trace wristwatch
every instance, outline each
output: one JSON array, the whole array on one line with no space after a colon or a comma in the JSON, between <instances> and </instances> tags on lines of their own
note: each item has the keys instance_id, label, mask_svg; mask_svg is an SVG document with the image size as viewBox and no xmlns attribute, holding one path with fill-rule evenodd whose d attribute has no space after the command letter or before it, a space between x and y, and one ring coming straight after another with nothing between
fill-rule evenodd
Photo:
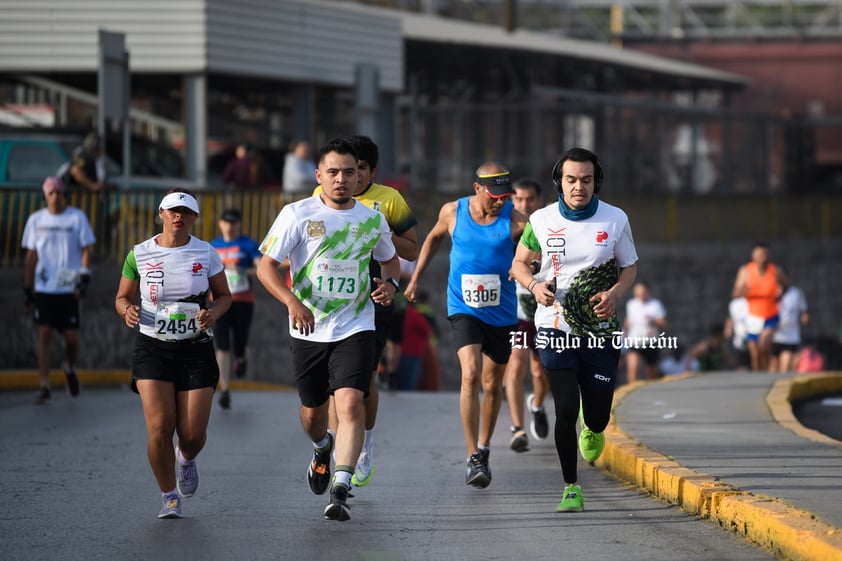
<instances>
[{"instance_id":1,"label":"wristwatch","mask_svg":"<svg viewBox=\"0 0 842 561\"><path fill-rule=\"evenodd\" d=\"M391 277L384 280L386 281L383 282L388 282L394 286L396 292L400 292L400 286L399 281Z\"/></svg>"}]
</instances>

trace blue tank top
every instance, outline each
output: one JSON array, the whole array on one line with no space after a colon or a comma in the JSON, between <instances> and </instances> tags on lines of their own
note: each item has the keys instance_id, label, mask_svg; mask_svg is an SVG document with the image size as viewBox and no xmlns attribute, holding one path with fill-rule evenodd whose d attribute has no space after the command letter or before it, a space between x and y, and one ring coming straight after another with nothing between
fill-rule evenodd
<instances>
[{"instance_id":1,"label":"blue tank top","mask_svg":"<svg viewBox=\"0 0 842 561\"><path fill-rule=\"evenodd\" d=\"M508 275L514 255L516 245L511 236L511 217L513 206L509 200L495 221L487 225L479 225L470 217L468 196L457 200L456 222L452 234L452 247L450 253L450 269L448 279L448 315L465 314L473 316L490 325L497 326L508 326L517 324L517 301L514 281L508 281Z\"/></svg>"}]
</instances>

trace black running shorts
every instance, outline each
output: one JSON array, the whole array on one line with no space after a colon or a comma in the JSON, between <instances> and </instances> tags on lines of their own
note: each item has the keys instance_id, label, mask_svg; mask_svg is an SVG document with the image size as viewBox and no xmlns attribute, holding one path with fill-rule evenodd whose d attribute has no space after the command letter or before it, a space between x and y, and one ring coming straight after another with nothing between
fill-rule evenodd
<instances>
[{"instance_id":1,"label":"black running shorts","mask_svg":"<svg viewBox=\"0 0 842 561\"><path fill-rule=\"evenodd\" d=\"M38 325L47 325L62 331L66 329L74 330L80 328L80 309L79 300L73 293L61 294L35 293L35 320Z\"/></svg>"},{"instance_id":2,"label":"black running shorts","mask_svg":"<svg viewBox=\"0 0 842 561\"><path fill-rule=\"evenodd\" d=\"M510 358L512 333L517 330L517 324L506 326L493 326L486 323L473 316L466 314L456 314L449 317L454 345L457 350L468 345L480 344L482 353L486 355L494 362L498 364L506 364Z\"/></svg>"},{"instance_id":3,"label":"black running shorts","mask_svg":"<svg viewBox=\"0 0 842 561\"><path fill-rule=\"evenodd\" d=\"M590 338L571 335L558 330L541 327L537 330L536 343L544 370L572 370L578 372L581 385L585 385L594 390L612 390L615 388L620 356L620 350L606 337L602 342L602 348L593 343L589 344Z\"/></svg>"},{"instance_id":4,"label":"black running shorts","mask_svg":"<svg viewBox=\"0 0 842 561\"><path fill-rule=\"evenodd\" d=\"M254 303L250 302L232 302L227 312L217 319L213 327L215 347L221 351L231 351L232 341L235 357L245 357L253 315Z\"/></svg>"},{"instance_id":5,"label":"black running shorts","mask_svg":"<svg viewBox=\"0 0 842 561\"><path fill-rule=\"evenodd\" d=\"M132 360L132 389L136 392L136 380L157 380L171 382L175 385L176 391L186 391L208 387L216 388L219 377L219 372L212 340L200 342L166 342L138 333L136 338Z\"/></svg>"},{"instance_id":6,"label":"black running shorts","mask_svg":"<svg viewBox=\"0 0 842 561\"><path fill-rule=\"evenodd\" d=\"M334 342L314 342L293 337L291 343L297 388L302 405L313 408L323 405L335 390L342 388L355 388L368 395L375 349L375 331L363 331L351 335L342 340Z\"/></svg>"}]
</instances>

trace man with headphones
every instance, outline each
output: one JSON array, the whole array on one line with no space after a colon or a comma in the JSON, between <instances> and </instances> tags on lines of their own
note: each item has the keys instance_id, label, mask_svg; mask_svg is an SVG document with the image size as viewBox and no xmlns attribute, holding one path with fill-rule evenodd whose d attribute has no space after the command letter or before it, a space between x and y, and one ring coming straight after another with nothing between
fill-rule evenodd
<instances>
[{"instance_id":1,"label":"man with headphones","mask_svg":"<svg viewBox=\"0 0 842 561\"><path fill-rule=\"evenodd\" d=\"M79 345L78 335L80 310L79 302L86 290L91 277L89 266L91 249L96 240L87 217L80 209L68 206L65 185L58 177L47 177L41 187L47 207L34 212L27 220L22 237L22 245L25 250L24 306L29 310L34 306L35 319L38 324L38 364L41 388L37 398L38 403L43 403L51 398L49 371L50 367L51 334L54 328L63 334L65 342L65 359L61 364L66 377L67 389L71 396L78 396L80 388L75 368Z\"/></svg>"},{"instance_id":2,"label":"man with headphones","mask_svg":"<svg viewBox=\"0 0 842 561\"><path fill-rule=\"evenodd\" d=\"M581 426L578 447L584 459L593 465L604 448L604 432L609 420L621 350L613 344L613 335L620 330L617 314L617 303L632 286L636 277L638 259L627 215L620 209L602 201L596 196L602 185L605 174L595 153L582 148L572 148L561 155L553 167L552 180L558 194L558 204L545 207L532 214L522 236L512 263L512 273L517 281L535 295L538 306L535 314L536 344L552 392L556 414L554 437L565 483L562 499L557 508L559 512L583 511L582 489L577 482L577 445L576 422L578 416ZM536 259L542 264L538 273L533 275L530 265Z\"/></svg>"}]
</instances>

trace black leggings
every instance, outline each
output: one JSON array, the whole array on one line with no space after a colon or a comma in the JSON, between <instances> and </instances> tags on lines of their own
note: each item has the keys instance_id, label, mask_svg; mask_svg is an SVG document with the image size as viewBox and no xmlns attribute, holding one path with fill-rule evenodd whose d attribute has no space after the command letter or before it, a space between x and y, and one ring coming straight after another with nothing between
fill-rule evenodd
<instances>
[{"instance_id":1,"label":"black leggings","mask_svg":"<svg viewBox=\"0 0 842 561\"><path fill-rule=\"evenodd\" d=\"M609 422L614 390L595 390L584 380L578 379L585 374L575 369L545 369L546 376L552 392L556 414L554 437L565 483L570 484L577 482L578 447L576 426L580 403L580 389L585 422L588 428L597 433L604 431Z\"/></svg>"}]
</instances>

